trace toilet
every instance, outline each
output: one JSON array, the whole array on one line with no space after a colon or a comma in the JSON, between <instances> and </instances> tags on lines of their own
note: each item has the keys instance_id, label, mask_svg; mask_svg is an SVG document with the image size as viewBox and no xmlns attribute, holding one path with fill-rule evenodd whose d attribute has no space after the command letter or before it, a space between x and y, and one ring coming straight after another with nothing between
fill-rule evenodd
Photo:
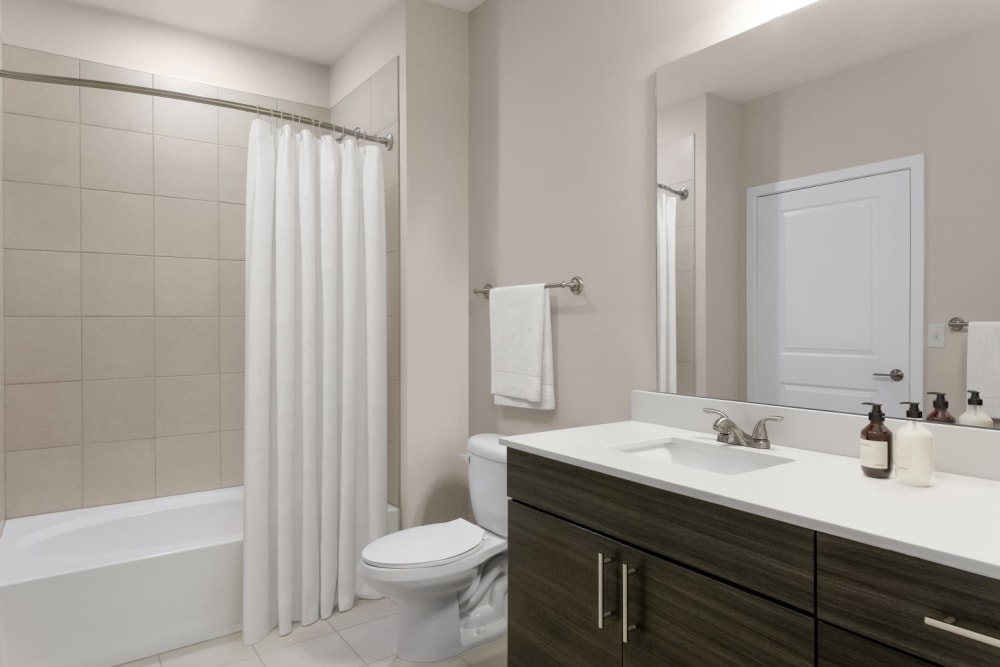
<instances>
[{"instance_id":1,"label":"toilet","mask_svg":"<svg viewBox=\"0 0 1000 667\"><path fill-rule=\"evenodd\" d=\"M361 575L368 584L394 601L398 606L396 656L412 662L431 662L445 659L503 636L506 630L507 574L507 539L506 447L499 443L500 434L474 434L468 441L469 485L472 505L477 525L462 519L411 528L385 536L367 545L362 552Z\"/></svg>"}]
</instances>

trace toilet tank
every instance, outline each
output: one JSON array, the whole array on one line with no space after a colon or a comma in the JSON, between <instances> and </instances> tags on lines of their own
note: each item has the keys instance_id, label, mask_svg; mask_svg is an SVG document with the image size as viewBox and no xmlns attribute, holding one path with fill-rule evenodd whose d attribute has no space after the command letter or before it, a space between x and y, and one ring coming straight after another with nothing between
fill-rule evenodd
<instances>
[{"instance_id":1,"label":"toilet tank","mask_svg":"<svg viewBox=\"0 0 1000 667\"><path fill-rule=\"evenodd\" d=\"M500 434L492 433L472 435L468 440L470 497L477 524L493 533L507 537L507 508L506 475L507 448L499 443Z\"/></svg>"}]
</instances>

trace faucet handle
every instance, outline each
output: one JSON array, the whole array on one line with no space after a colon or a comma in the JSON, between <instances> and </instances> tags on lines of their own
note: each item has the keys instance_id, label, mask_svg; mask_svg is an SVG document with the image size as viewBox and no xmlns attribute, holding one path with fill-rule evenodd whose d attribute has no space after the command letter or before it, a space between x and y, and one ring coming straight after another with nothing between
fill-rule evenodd
<instances>
[{"instance_id":1,"label":"faucet handle","mask_svg":"<svg viewBox=\"0 0 1000 667\"><path fill-rule=\"evenodd\" d=\"M766 428L766 423L769 421L781 422L784 418L781 416L770 416L760 419L755 425L752 436L753 440L763 442L769 440Z\"/></svg>"},{"instance_id":2,"label":"faucet handle","mask_svg":"<svg viewBox=\"0 0 1000 667\"><path fill-rule=\"evenodd\" d=\"M720 410L712 408L703 408L704 413L716 414L721 418L729 418L726 414Z\"/></svg>"}]
</instances>

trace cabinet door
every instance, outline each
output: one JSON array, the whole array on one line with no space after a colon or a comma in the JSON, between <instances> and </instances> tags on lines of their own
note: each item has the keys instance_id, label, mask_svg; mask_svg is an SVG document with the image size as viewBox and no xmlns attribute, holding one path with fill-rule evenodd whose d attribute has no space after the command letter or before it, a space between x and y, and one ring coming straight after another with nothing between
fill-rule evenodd
<instances>
[{"instance_id":1,"label":"cabinet door","mask_svg":"<svg viewBox=\"0 0 1000 667\"><path fill-rule=\"evenodd\" d=\"M933 667L931 663L895 650L884 645L847 632L833 626L820 622L818 625L817 662L818 667L857 667L861 665L868 667Z\"/></svg>"},{"instance_id":2,"label":"cabinet door","mask_svg":"<svg viewBox=\"0 0 1000 667\"><path fill-rule=\"evenodd\" d=\"M622 549L615 542L569 523L512 501L509 505L508 600L508 666L513 667L537 667L541 665L571 665L577 667L621 665L621 628L618 607L619 591L617 569ZM598 564L598 554L602 554L611 562ZM599 622L599 610L611 614ZM603 589L603 598L598 598L599 587Z\"/></svg>"},{"instance_id":3,"label":"cabinet door","mask_svg":"<svg viewBox=\"0 0 1000 667\"><path fill-rule=\"evenodd\" d=\"M810 617L694 571L629 548L622 558L635 572L627 577L629 593L627 623L637 626L628 635L628 641L624 646L625 666L669 665L673 667L702 667L749 666L772 667L812 666L814 658L814 620Z\"/></svg>"}]
</instances>

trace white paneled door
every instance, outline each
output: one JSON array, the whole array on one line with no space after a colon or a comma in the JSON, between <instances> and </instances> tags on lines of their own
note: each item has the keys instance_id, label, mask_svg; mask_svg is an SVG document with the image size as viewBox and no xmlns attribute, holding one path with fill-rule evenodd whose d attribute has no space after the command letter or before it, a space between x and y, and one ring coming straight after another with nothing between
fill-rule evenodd
<instances>
[{"instance_id":1,"label":"white paneled door","mask_svg":"<svg viewBox=\"0 0 1000 667\"><path fill-rule=\"evenodd\" d=\"M922 401L923 201L923 157L909 158L748 189L748 401L860 413L863 400L882 403L888 416L903 416L902 400Z\"/></svg>"}]
</instances>

